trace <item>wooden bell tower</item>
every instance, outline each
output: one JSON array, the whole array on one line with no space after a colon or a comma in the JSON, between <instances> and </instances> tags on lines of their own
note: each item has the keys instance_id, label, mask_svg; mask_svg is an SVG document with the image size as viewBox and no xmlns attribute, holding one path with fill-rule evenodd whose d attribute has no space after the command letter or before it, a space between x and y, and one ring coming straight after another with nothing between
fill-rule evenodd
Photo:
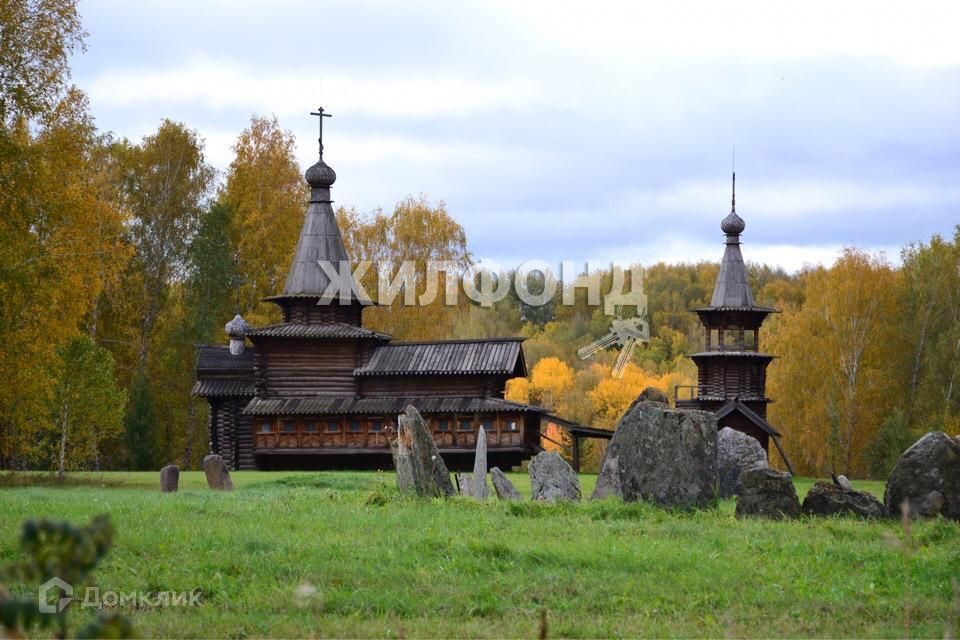
<instances>
[{"instance_id":1,"label":"wooden bell tower","mask_svg":"<svg viewBox=\"0 0 960 640\"><path fill-rule=\"evenodd\" d=\"M719 428L728 427L755 437L767 451L771 438L779 449L779 433L767 420L767 406L771 401L765 393L766 369L774 357L760 351L760 329L766 317L777 309L755 305L740 247L740 234L745 230L745 221L735 212L735 177L734 173L734 193L731 203L731 212L721 221L721 229L725 235L725 249L710 306L694 309L705 329L703 350L691 356L698 368L698 381L691 398L676 398L677 408L706 410L717 413Z\"/></svg>"}]
</instances>

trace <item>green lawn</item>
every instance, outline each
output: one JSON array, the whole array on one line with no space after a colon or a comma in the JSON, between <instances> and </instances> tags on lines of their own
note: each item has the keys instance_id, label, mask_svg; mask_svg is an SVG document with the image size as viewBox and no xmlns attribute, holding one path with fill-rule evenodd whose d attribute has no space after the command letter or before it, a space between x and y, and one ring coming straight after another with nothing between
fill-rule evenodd
<instances>
[{"instance_id":1,"label":"green lawn","mask_svg":"<svg viewBox=\"0 0 960 640\"><path fill-rule=\"evenodd\" d=\"M143 637L327 637L331 636L536 637L541 609L548 610L549 636L843 636L892 637L904 635L904 601L908 596L912 637L940 637L959 613L952 603L951 577L960 577L960 524L940 520L915 523L909 573L897 541L905 536L898 522L867 523L846 519L803 519L793 522L737 521L730 500L718 510L679 515L646 505L611 501L570 505L479 503L463 499L426 502L398 498L391 475L356 472L241 472L233 474L237 490L229 494L207 491L202 473L183 473L180 494L159 494L158 473L79 474L72 486L12 486L43 481L43 476L0 477L0 548L0 565L20 556L17 539L22 521L40 515L83 523L97 513L110 513L117 531L114 548L94 577L102 591L201 591L201 606L126 611ZM525 475L513 475L519 489L530 494ZM856 483L881 496L882 483ZM583 475L584 493L591 491L596 477ZM797 482L801 496L812 482Z\"/></svg>"}]
</instances>

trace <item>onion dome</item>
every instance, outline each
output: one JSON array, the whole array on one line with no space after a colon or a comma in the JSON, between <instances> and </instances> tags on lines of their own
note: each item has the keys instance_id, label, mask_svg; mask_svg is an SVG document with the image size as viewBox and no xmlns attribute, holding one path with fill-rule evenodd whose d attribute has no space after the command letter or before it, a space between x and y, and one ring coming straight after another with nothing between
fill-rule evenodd
<instances>
[{"instance_id":1,"label":"onion dome","mask_svg":"<svg viewBox=\"0 0 960 640\"><path fill-rule=\"evenodd\" d=\"M721 230L728 235L739 235L745 230L745 222L734 210L721 221Z\"/></svg>"},{"instance_id":2,"label":"onion dome","mask_svg":"<svg viewBox=\"0 0 960 640\"><path fill-rule=\"evenodd\" d=\"M305 178L308 184L312 187L329 187L333 185L336 179L336 174L334 170L321 159L316 163L308 168L305 174Z\"/></svg>"},{"instance_id":3,"label":"onion dome","mask_svg":"<svg viewBox=\"0 0 960 640\"><path fill-rule=\"evenodd\" d=\"M241 315L238 314L224 326L224 330L228 337L233 338L243 338L253 327L243 319Z\"/></svg>"},{"instance_id":4,"label":"onion dome","mask_svg":"<svg viewBox=\"0 0 960 640\"><path fill-rule=\"evenodd\" d=\"M732 176L732 187L731 212L721 221L721 229L727 236L733 236L741 234L745 228L745 221L735 212L735 171Z\"/></svg>"}]
</instances>

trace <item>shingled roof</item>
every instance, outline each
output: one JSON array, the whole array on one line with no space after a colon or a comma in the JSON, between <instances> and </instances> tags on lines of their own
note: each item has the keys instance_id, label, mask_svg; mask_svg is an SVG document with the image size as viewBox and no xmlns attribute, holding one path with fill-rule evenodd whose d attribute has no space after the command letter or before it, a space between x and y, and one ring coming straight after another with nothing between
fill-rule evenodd
<instances>
[{"instance_id":1,"label":"shingled roof","mask_svg":"<svg viewBox=\"0 0 960 640\"><path fill-rule=\"evenodd\" d=\"M384 340L390 340L391 336L371 330L341 322L328 322L307 324L297 323L280 323L257 328L246 332L248 337L275 337L298 338L366 338Z\"/></svg>"},{"instance_id":2,"label":"shingled roof","mask_svg":"<svg viewBox=\"0 0 960 640\"><path fill-rule=\"evenodd\" d=\"M208 345L199 345L197 368L198 372L213 372L217 373L238 372L247 372L253 374L255 349L248 348L238 355L232 355L228 346Z\"/></svg>"},{"instance_id":3,"label":"shingled roof","mask_svg":"<svg viewBox=\"0 0 960 640\"><path fill-rule=\"evenodd\" d=\"M253 396L255 392L255 384L253 380L237 379L208 379L206 380L198 380L193 387L191 394L202 397L236 397Z\"/></svg>"},{"instance_id":4,"label":"shingled roof","mask_svg":"<svg viewBox=\"0 0 960 640\"><path fill-rule=\"evenodd\" d=\"M366 365L355 370L357 376L391 375L450 375L499 374L511 376L526 376L526 368L520 343L525 338L496 338L491 339L424 342L392 343L377 347Z\"/></svg>"}]
</instances>

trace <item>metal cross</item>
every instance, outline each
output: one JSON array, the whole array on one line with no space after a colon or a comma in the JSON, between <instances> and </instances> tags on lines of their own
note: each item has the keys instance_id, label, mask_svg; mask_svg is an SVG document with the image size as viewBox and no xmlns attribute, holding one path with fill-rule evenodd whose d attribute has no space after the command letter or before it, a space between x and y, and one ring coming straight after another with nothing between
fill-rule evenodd
<instances>
[{"instance_id":1,"label":"metal cross","mask_svg":"<svg viewBox=\"0 0 960 640\"><path fill-rule=\"evenodd\" d=\"M318 136L319 150L320 157L322 160L323 146L322 138L323 126L323 117L332 117L332 114L325 113L323 107L318 107L316 112L311 112L310 115L318 117L319 125L319 138Z\"/></svg>"}]
</instances>

